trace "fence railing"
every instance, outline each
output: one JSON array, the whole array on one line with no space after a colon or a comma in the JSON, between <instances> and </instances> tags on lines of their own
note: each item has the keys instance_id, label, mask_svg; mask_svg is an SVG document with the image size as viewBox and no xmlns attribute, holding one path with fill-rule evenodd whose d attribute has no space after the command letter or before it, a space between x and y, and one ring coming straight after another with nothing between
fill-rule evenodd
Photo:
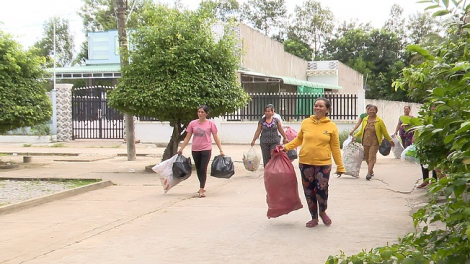
<instances>
[{"instance_id":1,"label":"fence railing","mask_svg":"<svg viewBox=\"0 0 470 264\"><path fill-rule=\"evenodd\" d=\"M264 109L267 104L273 104L275 108L275 112L281 115L285 121L300 121L313 114L313 108L315 99L322 97L327 98L331 103L331 110L328 116L333 120L355 120L358 114L356 108L358 101L358 96L355 94L335 94L331 93L323 94L309 94L287 93L274 93L272 94L250 94L252 100L244 107L233 113L227 114L222 117L228 121L257 121L260 117L264 115Z\"/></svg>"}]
</instances>

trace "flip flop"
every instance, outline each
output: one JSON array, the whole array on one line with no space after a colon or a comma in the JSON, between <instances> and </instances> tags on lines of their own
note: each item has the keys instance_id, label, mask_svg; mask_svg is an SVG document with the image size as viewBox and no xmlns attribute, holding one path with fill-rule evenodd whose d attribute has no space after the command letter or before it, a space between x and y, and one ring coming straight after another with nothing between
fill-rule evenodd
<instances>
[{"instance_id":1,"label":"flip flop","mask_svg":"<svg viewBox=\"0 0 470 264\"><path fill-rule=\"evenodd\" d=\"M312 228L318 225L318 219L312 219L312 220L306 223L306 227Z\"/></svg>"},{"instance_id":2,"label":"flip flop","mask_svg":"<svg viewBox=\"0 0 470 264\"><path fill-rule=\"evenodd\" d=\"M206 197L205 192L205 191L201 192L197 192L199 193L199 198L201 198Z\"/></svg>"},{"instance_id":3,"label":"flip flop","mask_svg":"<svg viewBox=\"0 0 470 264\"><path fill-rule=\"evenodd\" d=\"M332 223L332 221L326 213L324 215L320 215L320 219L321 218L323 223L327 226L330 226Z\"/></svg>"}]
</instances>

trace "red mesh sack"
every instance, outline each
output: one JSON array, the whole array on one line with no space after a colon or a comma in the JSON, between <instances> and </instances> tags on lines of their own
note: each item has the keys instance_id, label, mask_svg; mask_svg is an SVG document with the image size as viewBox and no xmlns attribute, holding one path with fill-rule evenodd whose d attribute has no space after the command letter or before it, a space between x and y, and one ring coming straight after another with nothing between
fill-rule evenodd
<instances>
[{"instance_id":1,"label":"red mesh sack","mask_svg":"<svg viewBox=\"0 0 470 264\"><path fill-rule=\"evenodd\" d=\"M284 151L282 151L282 146L278 146L271 152L272 156L270 160L266 165L264 172L264 181L267 194L267 201L268 207L267 218L273 218L278 217L303 207L299 197L297 180L293 165L292 164Z\"/></svg>"}]
</instances>

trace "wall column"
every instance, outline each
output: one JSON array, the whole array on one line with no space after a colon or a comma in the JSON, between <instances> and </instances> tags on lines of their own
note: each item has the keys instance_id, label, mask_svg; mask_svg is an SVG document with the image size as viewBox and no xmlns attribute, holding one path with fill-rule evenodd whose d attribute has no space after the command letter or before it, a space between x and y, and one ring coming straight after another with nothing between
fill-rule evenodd
<instances>
[{"instance_id":1,"label":"wall column","mask_svg":"<svg viewBox=\"0 0 470 264\"><path fill-rule=\"evenodd\" d=\"M56 84L56 101L57 135L57 141L71 141L72 139L72 88L73 84Z\"/></svg>"}]
</instances>

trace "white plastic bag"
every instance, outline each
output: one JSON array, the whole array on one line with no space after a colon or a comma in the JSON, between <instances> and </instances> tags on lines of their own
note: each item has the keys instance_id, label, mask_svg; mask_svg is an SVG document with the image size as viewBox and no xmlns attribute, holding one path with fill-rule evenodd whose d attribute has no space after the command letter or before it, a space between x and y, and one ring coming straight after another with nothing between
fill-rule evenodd
<instances>
[{"instance_id":1,"label":"white plastic bag","mask_svg":"<svg viewBox=\"0 0 470 264\"><path fill-rule=\"evenodd\" d=\"M254 171L258 170L260 163L261 159L253 147L251 147L248 152L245 153L244 151L243 156L243 163L245 168L249 171Z\"/></svg>"},{"instance_id":2,"label":"white plastic bag","mask_svg":"<svg viewBox=\"0 0 470 264\"><path fill-rule=\"evenodd\" d=\"M404 150L401 154L401 160L405 162L419 164L420 162L416 152L416 146L413 144L404 149Z\"/></svg>"},{"instance_id":3,"label":"white plastic bag","mask_svg":"<svg viewBox=\"0 0 470 264\"><path fill-rule=\"evenodd\" d=\"M392 147L392 151L394 156L396 159L400 159L401 157L401 155L404 149L400 141L400 139L398 139L396 135L393 134L389 136L391 136L392 140L394 143L394 147Z\"/></svg>"},{"instance_id":4,"label":"white plastic bag","mask_svg":"<svg viewBox=\"0 0 470 264\"><path fill-rule=\"evenodd\" d=\"M160 179L164 190L164 193L166 193L173 187L182 181L186 179L184 178L175 178L173 175L173 164L176 160L178 156L177 154L172 157L158 164L151 168L155 172L156 172Z\"/></svg>"},{"instance_id":5,"label":"white plastic bag","mask_svg":"<svg viewBox=\"0 0 470 264\"><path fill-rule=\"evenodd\" d=\"M348 136L348 138L343 142L343 146L342 149L344 150L347 145L352 142L352 138L353 138L352 136Z\"/></svg>"},{"instance_id":6,"label":"white plastic bag","mask_svg":"<svg viewBox=\"0 0 470 264\"><path fill-rule=\"evenodd\" d=\"M343 157L342 155L343 164L345 168L346 172L343 174L352 176L358 178L359 176L361 165L364 158L364 150L362 145L356 142L350 142L350 143L346 145L346 147L343 146Z\"/></svg>"}]
</instances>

